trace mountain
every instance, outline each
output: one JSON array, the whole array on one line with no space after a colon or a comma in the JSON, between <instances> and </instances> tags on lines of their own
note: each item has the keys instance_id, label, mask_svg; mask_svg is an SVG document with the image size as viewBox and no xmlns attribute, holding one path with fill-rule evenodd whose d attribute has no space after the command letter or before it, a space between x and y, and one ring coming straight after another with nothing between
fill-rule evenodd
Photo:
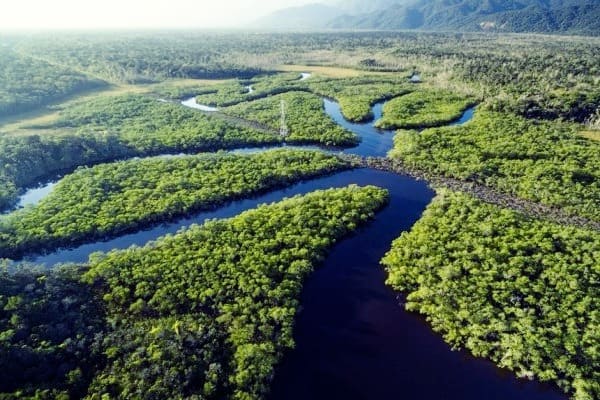
<instances>
[{"instance_id":1,"label":"mountain","mask_svg":"<svg viewBox=\"0 0 600 400\"><path fill-rule=\"evenodd\" d=\"M433 30L513 32L563 33L593 35L600 35L600 0L323 0L327 3L318 3L280 10L255 22L252 26L267 29L348 29L399 30L410 29Z\"/></svg>"},{"instance_id":2,"label":"mountain","mask_svg":"<svg viewBox=\"0 0 600 400\"><path fill-rule=\"evenodd\" d=\"M315 3L302 6L282 9L274 12L253 22L250 27L266 29L317 29L326 27L327 23L344 14L346 12L341 8L325 4Z\"/></svg>"},{"instance_id":3,"label":"mountain","mask_svg":"<svg viewBox=\"0 0 600 400\"><path fill-rule=\"evenodd\" d=\"M335 18L326 25L330 28L355 29L383 29L387 30L404 29L478 31L521 32L573 33L600 35L600 1L595 0L420 0L411 3L397 4L385 9L361 15L346 15Z\"/></svg>"},{"instance_id":4,"label":"mountain","mask_svg":"<svg viewBox=\"0 0 600 400\"><path fill-rule=\"evenodd\" d=\"M417 2L419 0L373 0L369 1L361 0L334 0L331 4L343 10L347 15L357 15L370 13L386 9L399 4L406 5Z\"/></svg>"},{"instance_id":5,"label":"mountain","mask_svg":"<svg viewBox=\"0 0 600 400\"><path fill-rule=\"evenodd\" d=\"M573 5L549 11L543 9L537 8L530 9L527 13L508 13L501 18L500 22L504 29L515 32L525 32L529 31L540 32L559 32L576 33L588 35L600 35L600 4L593 4L589 3L581 5Z\"/></svg>"}]
</instances>

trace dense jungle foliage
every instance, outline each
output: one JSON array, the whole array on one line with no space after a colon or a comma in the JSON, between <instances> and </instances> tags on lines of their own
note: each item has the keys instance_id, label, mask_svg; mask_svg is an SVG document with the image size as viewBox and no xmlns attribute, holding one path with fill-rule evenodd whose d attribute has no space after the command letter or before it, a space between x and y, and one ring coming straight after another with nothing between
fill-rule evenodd
<instances>
[{"instance_id":1,"label":"dense jungle foliage","mask_svg":"<svg viewBox=\"0 0 600 400\"><path fill-rule=\"evenodd\" d=\"M148 94L106 97L63 105L57 121L42 118L19 133L0 129L0 209L12 205L22 189L47 176L74 170L79 166L140 156L279 144L282 138L236 122L156 100L197 96L199 103L217 105L221 111L278 127L279 100L285 97L291 138L303 142L350 144L356 140L324 117L321 96L337 100L346 119L357 122L372 119L371 105L388 98L381 126L422 127L450 119L475 99L479 103L474 120L463 126L398 132L392 156L414 170L482 183L507 194L539 202L600 221L600 146L598 142L600 99L600 38L580 37L411 32L239 33L176 32L151 34L130 32L113 35L97 33L0 36L0 116L26 110L108 82L137 84L120 88ZM293 343L291 329L302 281L330 244L360 223L385 202L383 191L354 189L321 193L262 208L227 221L212 222L143 247L95 257L83 283L81 266L48 271L0 272L0 390L9 398L143 397L146 393L157 398L257 398L266 394L276 361ZM553 381L579 400L600 399L598 368L598 233L533 220L479 202L463 195L443 192L412 232L401 236L386 259L392 287L409 292L408 309L423 312L452 345L469 349L527 377ZM310 175L346 167L339 160L322 155L309 157L319 163L315 170L299 155L274 167L270 161L222 155L123 162L80 170L68 177L41 204L3 219L7 248L28 248L45 240L77 240L77 235L117 233L140 222L154 222L210 204ZM186 81L172 78L225 79L218 82ZM417 85L407 82L414 72L424 79ZM301 80L299 71L314 73L309 79Z\"/></svg>"},{"instance_id":2,"label":"dense jungle foliage","mask_svg":"<svg viewBox=\"0 0 600 400\"><path fill-rule=\"evenodd\" d=\"M348 164L333 156L313 151L275 150L252 155L238 155L222 153L125 161L80 169L62 179L48 196L37 205L0 217L0 257L14 258L28 252L96 239L138 229L149 224L165 221L196 211L215 208L225 202L296 182L300 180L349 168Z\"/></svg>"},{"instance_id":3,"label":"dense jungle foliage","mask_svg":"<svg viewBox=\"0 0 600 400\"><path fill-rule=\"evenodd\" d=\"M148 97L137 95L101 97L69 106L62 111L59 120L43 127L57 130L54 134L0 137L0 181L5 182L0 187L0 207L5 208L13 203L20 189L40 179L64 170L71 170L81 165L87 165L126 157L166 153L216 150L253 145L257 146L281 142L281 138L275 135L260 132L249 127L238 126L178 105L160 102ZM67 130L68 134L60 134L63 129Z\"/></svg>"},{"instance_id":4,"label":"dense jungle foliage","mask_svg":"<svg viewBox=\"0 0 600 400\"><path fill-rule=\"evenodd\" d=\"M596 399L600 397L600 310L598 300L600 293L600 233L527 218L520 214L481 202L465 194L442 191L413 228L396 240L383 262L389 272L388 284L406 293L406 309L424 314L432 325L453 347L469 349L475 355L492 359L499 365L513 370L520 376L554 382L578 400Z\"/></svg>"},{"instance_id":5,"label":"dense jungle foliage","mask_svg":"<svg viewBox=\"0 0 600 400\"><path fill-rule=\"evenodd\" d=\"M395 145L389 156L400 159L407 165L434 173L482 183L521 197L564 209L571 213L580 215L600 221L600 144L578 136L578 127L571 124L533 121L511 115L478 110L473 120L463 126L429 129L419 133L415 131L400 131L394 139Z\"/></svg>"},{"instance_id":6,"label":"dense jungle foliage","mask_svg":"<svg viewBox=\"0 0 600 400\"><path fill-rule=\"evenodd\" d=\"M9 136L0 136L0 210L15 204L21 190L25 187L35 184L38 180L52 176L61 171L72 170L79 166L92 164L141 154L136 149L126 144L117 134L103 133L83 133L75 135L38 135L13 137Z\"/></svg>"},{"instance_id":7,"label":"dense jungle foliage","mask_svg":"<svg viewBox=\"0 0 600 400\"><path fill-rule=\"evenodd\" d=\"M587 37L550 37L538 35L506 35L463 33L370 32L284 33L277 34L257 33L249 35L180 32L150 35L122 33L119 37L99 34L41 35L8 37L6 42L20 52L86 72L92 76L99 75L111 82L134 81L161 81L170 77L223 78L241 78L246 83L260 73L277 70L280 64L336 65L374 71L396 71L393 75L400 82L417 69L425 81L454 90L492 99L493 109L515 112L525 116L552 119L561 118L582 122L600 106L600 50L600 39ZM368 112L363 105L359 111L344 113L350 119L367 118ZM245 92L244 85L237 85L233 90L238 98Z\"/></svg>"},{"instance_id":8,"label":"dense jungle foliage","mask_svg":"<svg viewBox=\"0 0 600 400\"><path fill-rule=\"evenodd\" d=\"M251 210L227 220L214 220L163 238L144 247L93 255L83 281L78 278L79 268L40 273L0 274L0 346L10 352L12 365L2 365L0 389L6 399L37 395L38 399L87 393L86 398L206 398L259 399L267 393L274 367L285 350L293 347L292 329L303 281L334 243L371 218L387 201L387 191L378 188L350 186L346 188L315 192ZM27 380L22 376L20 368L41 358L48 359L48 368L30 370ZM60 364L51 376L44 372ZM69 360L58 364L63 356Z\"/></svg>"},{"instance_id":9,"label":"dense jungle foliage","mask_svg":"<svg viewBox=\"0 0 600 400\"><path fill-rule=\"evenodd\" d=\"M336 124L324 111L322 98L311 93L301 92L289 92L279 95L271 96L255 101L242 103L223 109L224 113L263 123L275 129L280 128L281 108L281 101L283 101L286 115L286 121L289 133L285 141L295 143L318 143L329 146L356 145L360 139L353 133Z\"/></svg>"},{"instance_id":10,"label":"dense jungle foliage","mask_svg":"<svg viewBox=\"0 0 600 400\"><path fill-rule=\"evenodd\" d=\"M0 117L30 110L53 101L59 100L82 91L94 89L106 85L106 83L86 76L63 67L59 67L31 57L21 55L4 47L0 47Z\"/></svg>"},{"instance_id":11,"label":"dense jungle foliage","mask_svg":"<svg viewBox=\"0 0 600 400\"><path fill-rule=\"evenodd\" d=\"M233 46L239 51L243 49L243 44L236 45L236 40L231 40L228 36L200 34L201 39L195 34L181 34L147 35L136 33L122 33L118 36L93 34L47 34L34 40L21 43L19 49L25 53L36 54L58 64L65 64L112 82L141 83L155 82L170 78L216 79L254 76L261 72L260 67L255 67L248 63L248 59L240 60L227 51Z\"/></svg>"},{"instance_id":12,"label":"dense jungle foliage","mask_svg":"<svg viewBox=\"0 0 600 400\"><path fill-rule=\"evenodd\" d=\"M59 120L48 126L54 128L78 128L82 131L103 132L119 132L124 141L141 151L152 153L163 152L169 149L173 151L204 150L239 147L243 145L262 145L281 141L277 136L257 131L250 128L233 125L211 116L174 104L157 101L150 97L139 95L124 95L122 96L104 96L67 107L61 111Z\"/></svg>"},{"instance_id":13,"label":"dense jungle foliage","mask_svg":"<svg viewBox=\"0 0 600 400\"><path fill-rule=\"evenodd\" d=\"M386 103L383 108L383 115L381 119L376 122L376 127L383 129L403 128L406 129L432 127L444 125L458 119L466 109L474 104L474 99L462 96L449 91L439 90L418 90L404 96L394 98Z\"/></svg>"},{"instance_id":14,"label":"dense jungle foliage","mask_svg":"<svg viewBox=\"0 0 600 400\"><path fill-rule=\"evenodd\" d=\"M81 398L85 395L94 370L103 358L100 340L107 330L104 308L93 287L81 281L82 267L59 267L50 272L45 269L28 266L11 272L3 264L0 268L0 355L0 399L58 399L69 398L64 391L68 388L72 397Z\"/></svg>"},{"instance_id":15,"label":"dense jungle foliage","mask_svg":"<svg viewBox=\"0 0 600 400\"><path fill-rule=\"evenodd\" d=\"M469 92L474 91L478 96L487 98L491 110L516 113L529 118L560 119L583 122L600 106L600 39L587 37L558 37L517 35L487 35L451 33L445 34L406 34L397 39L392 59L411 60L423 71L426 78L431 77L443 86L463 90L467 84Z\"/></svg>"}]
</instances>

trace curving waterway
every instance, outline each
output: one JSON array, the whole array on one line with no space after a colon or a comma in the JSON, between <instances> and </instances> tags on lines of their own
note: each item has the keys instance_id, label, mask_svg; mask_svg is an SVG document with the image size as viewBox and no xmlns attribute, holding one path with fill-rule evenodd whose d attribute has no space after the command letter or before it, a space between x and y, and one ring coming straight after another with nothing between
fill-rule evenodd
<instances>
[{"instance_id":1,"label":"curving waterway","mask_svg":"<svg viewBox=\"0 0 600 400\"><path fill-rule=\"evenodd\" d=\"M132 245L141 245L195 223L200 224L210 218L228 218L266 202L279 201L286 197L332 187L343 187L349 184L374 185L386 188L390 193L390 205L376 215L375 220L335 246L322 266L311 275L304 286L301 302L302 308L296 320L295 333L296 348L285 356L277 370L271 396L272 400L321 399L375 400L404 398L415 399L458 399L462 400L501 399L545 400L566 399L556 388L515 378L511 372L499 369L489 362L474 358L464 351L453 352L420 316L406 312L399 305L403 298L385 285L385 273L379 263L392 241L417 221L434 194L425 182L392 173L367 169L357 169L300 183L256 197L232 202L217 210L202 213L106 241L91 243L41 256L29 257L30 261L50 266L62 262L85 262L92 252L126 248ZM367 156L385 156L392 145L393 132L375 129L372 123L350 123L343 118L337 103L324 99L325 110L337 123L359 135L362 140L359 146L343 152ZM472 119L473 109L468 109L456 123L464 123ZM374 121L381 116L382 102L373 107ZM237 152L255 152L265 149L242 149Z\"/></svg>"},{"instance_id":2,"label":"curving waterway","mask_svg":"<svg viewBox=\"0 0 600 400\"><path fill-rule=\"evenodd\" d=\"M297 149L329 151L335 153L340 151L346 154L354 154L366 157L385 157L387 153L393 146L393 138L395 131L391 130L382 130L374 127L373 121L377 121L382 115L382 109L385 102L377 102L372 108L373 118L371 122L353 123L346 120L342 115L339 104L331 99L323 98L325 112L337 123L343 127L355 133L361 137L361 141L358 146L342 150L333 148L325 148L315 145L294 146L284 145L278 147L284 146ZM36 204L50 193L60 178L59 177L27 190L19 197L17 208ZM196 103L196 97L181 101L182 106L207 112L217 112L218 108ZM252 154L268 150L279 146L267 146L263 147L250 147L235 149L230 152L238 154ZM475 107L470 107L464 111L460 118L448 125L458 125L463 124L471 120L474 114ZM158 157L171 157L172 155L166 154Z\"/></svg>"}]
</instances>

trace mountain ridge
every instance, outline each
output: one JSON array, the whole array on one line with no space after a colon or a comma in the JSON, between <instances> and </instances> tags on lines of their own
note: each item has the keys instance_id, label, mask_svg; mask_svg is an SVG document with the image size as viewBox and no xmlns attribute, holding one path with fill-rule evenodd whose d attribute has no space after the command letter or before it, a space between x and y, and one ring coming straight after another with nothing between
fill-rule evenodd
<instances>
[{"instance_id":1,"label":"mountain ridge","mask_svg":"<svg viewBox=\"0 0 600 400\"><path fill-rule=\"evenodd\" d=\"M312 29L347 29L388 30L469 31L579 34L596 36L600 34L600 1L594 0L379 0L375 1L359 0L351 0L346 2L332 1L285 9L272 14L281 27ZM269 17L265 17L260 24L262 28L275 28L269 22ZM293 23L288 20L292 15Z\"/></svg>"}]
</instances>

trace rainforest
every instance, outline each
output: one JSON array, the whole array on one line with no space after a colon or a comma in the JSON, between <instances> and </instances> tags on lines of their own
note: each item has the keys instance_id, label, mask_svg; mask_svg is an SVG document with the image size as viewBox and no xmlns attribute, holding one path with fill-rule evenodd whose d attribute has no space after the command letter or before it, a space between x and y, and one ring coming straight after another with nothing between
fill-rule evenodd
<instances>
[{"instance_id":1,"label":"rainforest","mask_svg":"<svg viewBox=\"0 0 600 400\"><path fill-rule=\"evenodd\" d=\"M0 33L0 399L391 399L393 398L600 400L600 41L597 37L468 32L356 31L251 33L174 30L160 31Z\"/></svg>"}]
</instances>

